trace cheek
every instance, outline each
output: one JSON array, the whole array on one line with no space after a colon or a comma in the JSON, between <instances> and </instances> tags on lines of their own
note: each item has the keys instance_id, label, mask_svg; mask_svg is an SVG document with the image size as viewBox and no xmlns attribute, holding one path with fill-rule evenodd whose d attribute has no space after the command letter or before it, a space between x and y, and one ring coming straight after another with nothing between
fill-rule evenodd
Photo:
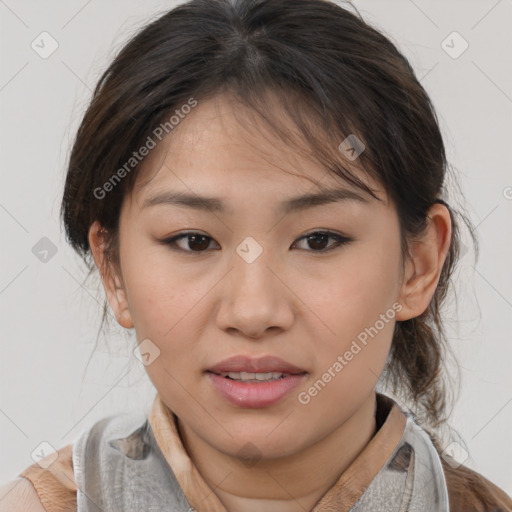
<instances>
[{"instance_id":1,"label":"cheek","mask_svg":"<svg viewBox=\"0 0 512 512\"><path fill-rule=\"evenodd\" d=\"M139 343L148 338L157 347L152 349L158 354L154 361L145 367L148 376L166 403L174 410L191 409L190 414L196 415L195 421L201 421L201 410L196 410L190 403L190 394L186 391L194 388L199 373L189 370L198 368L201 364L202 359L197 342L201 337L201 323L200 319L202 304L201 299L206 293L208 288L193 280L174 265L169 264L170 258L165 258L164 251L159 250L134 253L123 269L126 285L128 302Z\"/></svg>"},{"instance_id":2,"label":"cheek","mask_svg":"<svg viewBox=\"0 0 512 512\"><path fill-rule=\"evenodd\" d=\"M333 383L328 385L336 397L340 393L345 396L347 392L363 395L375 385L386 363L390 349L395 325L399 254L397 242L393 245L391 240L388 247L385 241L366 246L347 254L341 265L318 278L316 289L304 286L309 291L304 303L312 304L311 309L318 313L322 333L321 337L322 341L315 346L315 352L318 362L316 378Z\"/></svg>"},{"instance_id":3,"label":"cheek","mask_svg":"<svg viewBox=\"0 0 512 512\"><path fill-rule=\"evenodd\" d=\"M301 288L304 292L304 302L309 305L327 327L338 337L345 339L356 336L361 330L372 325L391 307L398 297L399 263L399 251L393 249L393 244L386 248L384 242L361 245L355 250L347 252L338 265L325 266L313 276L304 274Z\"/></svg>"},{"instance_id":4,"label":"cheek","mask_svg":"<svg viewBox=\"0 0 512 512\"><path fill-rule=\"evenodd\" d=\"M143 244L126 243L124 255L126 260L122 264L127 293L127 300L137 332L148 337L153 336L158 339L164 340L176 330L176 325L199 303L204 292L200 283L191 276L187 275L186 269L176 266L164 248L160 247L139 248Z\"/></svg>"},{"instance_id":5,"label":"cheek","mask_svg":"<svg viewBox=\"0 0 512 512\"><path fill-rule=\"evenodd\" d=\"M126 243L125 261L123 268L127 293L127 298L138 341L149 339L159 349L159 355L153 364L145 367L152 381L158 380L165 383L166 387L180 386L171 378L170 373L181 382L195 377L190 369L199 367L205 356L201 351L197 341L203 338L205 307L207 303L206 297L215 283L215 276L210 275L201 279L196 275L190 275L194 265L177 267L163 248L141 250L135 243L132 247Z\"/></svg>"}]
</instances>

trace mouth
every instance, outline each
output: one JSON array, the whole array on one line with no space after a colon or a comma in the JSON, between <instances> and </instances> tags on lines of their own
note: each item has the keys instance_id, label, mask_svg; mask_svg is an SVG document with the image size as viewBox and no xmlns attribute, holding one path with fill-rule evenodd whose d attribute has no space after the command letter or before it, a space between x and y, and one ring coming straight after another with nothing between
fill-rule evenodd
<instances>
[{"instance_id":1,"label":"mouth","mask_svg":"<svg viewBox=\"0 0 512 512\"><path fill-rule=\"evenodd\" d=\"M302 383L307 375L306 371L275 356L267 356L256 359L247 356L239 355L227 359L206 370L206 374L218 393L232 404L244 408L260 408L275 405L289 395L291 391Z\"/></svg>"},{"instance_id":2,"label":"mouth","mask_svg":"<svg viewBox=\"0 0 512 512\"><path fill-rule=\"evenodd\" d=\"M234 380L253 380L260 381L281 378L283 376L306 373L304 369L298 367L276 356L265 356L258 358L242 355L237 355L221 361L208 369L207 371L212 373L230 378Z\"/></svg>"},{"instance_id":3,"label":"mouth","mask_svg":"<svg viewBox=\"0 0 512 512\"><path fill-rule=\"evenodd\" d=\"M242 382L254 383L265 382L271 382L277 380L286 378L292 375L301 375L306 372L293 373L271 372L260 373L246 372L222 372L218 373L214 372L208 372L231 380Z\"/></svg>"}]
</instances>

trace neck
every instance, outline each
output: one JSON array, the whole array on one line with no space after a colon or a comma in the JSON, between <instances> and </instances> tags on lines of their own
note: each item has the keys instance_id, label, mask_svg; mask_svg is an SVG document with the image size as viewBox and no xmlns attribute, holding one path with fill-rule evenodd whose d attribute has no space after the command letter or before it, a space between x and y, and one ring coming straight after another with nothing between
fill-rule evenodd
<instances>
[{"instance_id":1,"label":"neck","mask_svg":"<svg viewBox=\"0 0 512 512\"><path fill-rule=\"evenodd\" d=\"M312 509L327 491L334 485L341 475L357 457L376 433L376 394L372 394L355 414L324 438L294 454L280 459L260 459L257 464L249 467L241 463L239 459L216 450L178 420L178 426L183 444L197 468L228 511L243 510L247 512L302 512Z\"/></svg>"}]
</instances>

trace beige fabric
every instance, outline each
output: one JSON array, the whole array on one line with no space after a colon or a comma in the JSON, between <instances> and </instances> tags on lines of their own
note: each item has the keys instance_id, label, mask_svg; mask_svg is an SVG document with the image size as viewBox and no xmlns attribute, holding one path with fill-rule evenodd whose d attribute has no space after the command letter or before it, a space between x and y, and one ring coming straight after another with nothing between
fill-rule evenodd
<instances>
[{"instance_id":1,"label":"beige fabric","mask_svg":"<svg viewBox=\"0 0 512 512\"><path fill-rule=\"evenodd\" d=\"M314 508L312 512L348 511L356 502L392 453L400 440L406 425L406 415L391 400L383 395L377 395L378 405L378 410L385 410L390 412L381 427L378 420L377 422L379 429L377 433L370 441L360 454L340 477L334 486L328 491Z\"/></svg>"},{"instance_id":2,"label":"beige fabric","mask_svg":"<svg viewBox=\"0 0 512 512\"><path fill-rule=\"evenodd\" d=\"M226 512L225 508L195 467L188 455L180 439L174 414L162 401L157 394L150 414L149 420L157 442L166 460L171 467L174 474L192 508L199 512L205 511L212 512Z\"/></svg>"},{"instance_id":3,"label":"beige fabric","mask_svg":"<svg viewBox=\"0 0 512 512\"><path fill-rule=\"evenodd\" d=\"M72 443L57 451L57 459L46 468L40 466L39 464L35 463L24 470L19 476L31 482L38 495L40 502L46 511L50 512L67 512L76 510L76 487L71 457L72 455ZM47 464L54 455L52 454L40 461L41 465L46 466Z\"/></svg>"},{"instance_id":4,"label":"beige fabric","mask_svg":"<svg viewBox=\"0 0 512 512\"><path fill-rule=\"evenodd\" d=\"M481 475L474 471L464 466L460 466L456 468L451 467L442 457L441 459L445 473L450 502L450 510L456 512L508 512L512 511L512 500L510 496L501 489Z\"/></svg>"},{"instance_id":5,"label":"beige fabric","mask_svg":"<svg viewBox=\"0 0 512 512\"><path fill-rule=\"evenodd\" d=\"M347 512L361 495L396 447L405 428L406 416L391 399L383 395L377 395L377 433L330 490L319 501L311 512ZM0 488L0 512L76 512L76 486L74 479L71 455L72 445L70 444L57 451L58 458L47 470L34 463L19 474L19 478ZM199 512L226 512L225 508L193 464L180 439L174 415L157 394L149 416L149 420L157 442L192 507ZM450 467L442 458L450 499L451 512L486 512L491 511L512 512L512 499L502 490L477 473L463 466L456 469Z\"/></svg>"},{"instance_id":6,"label":"beige fabric","mask_svg":"<svg viewBox=\"0 0 512 512\"><path fill-rule=\"evenodd\" d=\"M33 485L27 478L19 477L0 488L0 512L47 512L43 506ZM76 510L76 508L71 510Z\"/></svg>"},{"instance_id":7,"label":"beige fabric","mask_svg":"<svg viewBox=\"0 0 512 512\"><path fill-rule=\"evenodd\" d=\"M387 419L382 426L377 422L380 427L378 432L353 463L347 469L336 483L324 496L314 508L312 512L343 511L348 511L356 502L397 445L405 428L406 418L402 411L388 398L382 395L378 395L378 411L390 411ZM186 496L192 507L198 511L206 510L210 512L227 512L223 505L193 465L180 440L173 414L157 396L150 417L150 422L155 433L155 437Z\"/></svg>"}]
</instances>

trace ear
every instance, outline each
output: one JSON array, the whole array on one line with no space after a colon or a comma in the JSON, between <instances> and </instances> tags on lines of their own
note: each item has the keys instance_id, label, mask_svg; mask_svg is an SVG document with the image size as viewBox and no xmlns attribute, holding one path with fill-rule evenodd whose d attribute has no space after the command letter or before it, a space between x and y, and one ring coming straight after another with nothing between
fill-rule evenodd
<instances>
[{"instance_id":1,"label":"ear","mask_svg":"<svg viewBox=\"0 0 512 512\"><path fill-rule=\"evenodd\" d=\"M420 241L412 242L410 249L411 256L405 263L403 282L401 286L399 302L403 307L396 315L396 321L407 320L421 315L429 305L437 287L443 266L450 247L451 237L451 218L449 210L442 204L436 203L429 208L426 230Z\"/></svg>"},{"instance_id":2,"label":"ear","mask_svg":"<svg viewBox=\"0 0 512 512\"><path fill-rule=\"evenodd\" d=\"M105 254L106 244L106 232L97 220L90 226L88 237L90 247L97 267L98 267L108 300L119 324L125 328L129 329L134 327L128 305L126 293L120 272L113 263L108 261Z\"/></svg>"}]
</instances>

